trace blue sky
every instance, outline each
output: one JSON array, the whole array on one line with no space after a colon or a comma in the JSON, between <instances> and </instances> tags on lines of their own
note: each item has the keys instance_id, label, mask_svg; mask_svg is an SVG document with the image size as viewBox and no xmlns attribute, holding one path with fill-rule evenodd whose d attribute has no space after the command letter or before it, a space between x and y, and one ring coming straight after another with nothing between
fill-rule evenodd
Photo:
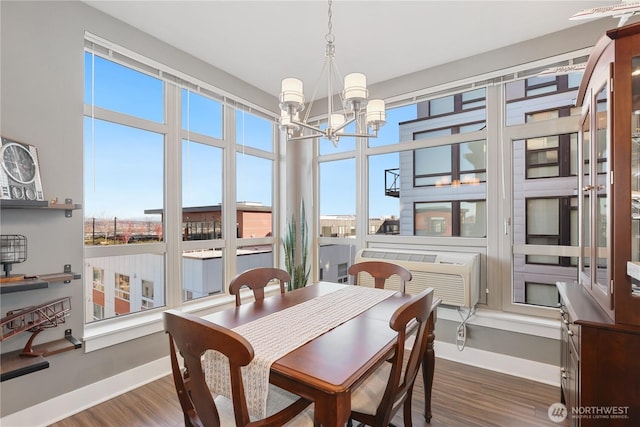
<instances>
[{"instance_id":1,"label":"blue sky","mask_svg":"<svg viewBox=\"0 0 640 427\"><path fill-rule=\"evenodd\" d=\"M87 217L143 218L145 209L162 208L163 138L161 134L85 118L85 204ZM85 103L134 116L160 123L164 123L164 101L161 81L95 56L85 53ZM217 204L222 200L222 149L186 140L182 142L183 188L183 206L195 206ZM321 215L355 214L355 159L321 163ZM272 162L239 152L236 160L238 201L259 202L267 206L272 204L271 184L264 176L271 176ZM222 138L222 105L218 102L182 89L182 120L184 129L216 138ZM384 196L384 169L398 167L398 153L370 157L370 217L399 215L398 199ZM238 109L236 131L237 143L265 150L271 150L271 122ZM387 125L380 129L379 138L369 140L372 146L397 143L399 135L398 122L416 118L416 106L387 110ZM328 141L321 142L321 154L354 149L353 141L345 137L337 149Z\"/></svg>"}]
</instances>

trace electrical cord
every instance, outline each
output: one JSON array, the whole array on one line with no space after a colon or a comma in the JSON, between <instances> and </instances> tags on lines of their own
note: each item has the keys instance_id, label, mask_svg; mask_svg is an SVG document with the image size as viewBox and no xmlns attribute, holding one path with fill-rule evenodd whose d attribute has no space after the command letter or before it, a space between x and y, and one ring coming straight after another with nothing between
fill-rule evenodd
<instances>
[{"instance_id":1,"label":"electrical cord","mask_svg":"<svg viewBox=\"0 0 640 427\"><path fill-rule=\"evenodd\" d=\"M475 314L475 307L471 308L466 314L466 316L462 313L464 312L462 308L458 307L457 311L460 316L462 321L458 326L456 332L456 346L459 352L465 348L467 336L467 330L466 324L471 317Z\"/></svg>"}]
</instances>

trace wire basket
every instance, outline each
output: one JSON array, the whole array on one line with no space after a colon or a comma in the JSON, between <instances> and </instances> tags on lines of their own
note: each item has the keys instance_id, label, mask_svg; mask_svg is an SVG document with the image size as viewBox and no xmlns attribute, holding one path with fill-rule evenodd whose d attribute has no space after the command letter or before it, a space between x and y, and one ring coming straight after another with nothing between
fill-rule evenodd
<instances>
[{"instance_id":1,"label":"wire basket","mask_svg":"<svg viewBox=\"0 0 640 427\"><path fill-rule=\"evenodd\" d=\"M0 262L2 263L6 278L8 277L14 263L19 263L24 262L27 258L27 238L23 235L0 235Z\"/></svg>"}]
</instances>

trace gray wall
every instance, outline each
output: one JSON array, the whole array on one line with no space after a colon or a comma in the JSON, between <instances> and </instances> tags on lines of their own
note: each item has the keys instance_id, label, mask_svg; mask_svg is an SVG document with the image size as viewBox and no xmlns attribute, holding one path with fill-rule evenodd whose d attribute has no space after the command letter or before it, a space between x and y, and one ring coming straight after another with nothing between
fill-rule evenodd
<instances>
[{"instance_id":1,"label":"gray wall","mask_svg":"<svg viewBox=\"0 0 640 427\"><path fill-rule=\"evenodd\" d=\"M84 34L85 30L226 90L266 108L278 108L274 98L221 71L203 63L79 2L14 2L2 1L0 8L1 22L1 134L5 137L37 146L45 198L72 198L75 203L83 203L83 146ZM90 353L77 350L49 357L50 368L0 383L2 399L0 415L4 416L168 355L166 337L161 333ZM73 211L73 218L65 218L63 211L1 210L2 234L25 234L28 241L28 261L13 267L13 273L43 274L63 271L64 264L70 264L74 271L83 272L83 214L81 210ZM35 343L41 343L64 337L64 329L71 328L75 337L83 337L83 280L76 280L68 284L57 284L48 289L6 294L2 295L0 311L4 317L8 310L39 304L64 296L71 296L72 312L65 324L42 332ZM21 334L2 342L2 353L23 347L28 335Z\"/></svg>"},{"instance_id":2,"label":"gray wall","mask_svg":"<svg viewBox=\"0 0 640 427\"><path fill-rule=\"evenodd\" d=\"M15 2L1 1L1 132L3 136L36 145L39 150L45 197L72 198L75 203L83 203L83 38L85 30L184 72L271 110L277 107L274 98L215 68L211 67L79 2ZM4 416L167 355L166 338L160 333L86 354L81 349L50 357L51 368L0 383L2 402L0 415ZM62 212L20 211L2 210L2 234L26 234L29 241L29 260L14 268L15 272L36 273L58 272L68 263L77 271L82 271L83 211L74 211L72 218L65 218ZM550 36L529 44L501 50L436 69L417 73L375 86L377 95L384 97L435 85L451 79L462 77L592 45L613 20L572 29L567 37ZM60 296L71 296L73 311L65 325L42 333L37 342L44 342L61 337L65 328L71 328L75 336L81 337L83 328L82 314L83 294L81 279L68 284L58 284L49 289L2 295L1 312L45 302ZM510 345L498 344L490 346L502 352L547 362L539 342L526 336L506 336ZM2 342L2 353L22 347L25 341L21 336ZM546 348L555 350L555 343L545 343ZM471 339L481 333L472 331ZM444 321L442 327L446 329L451 327Z\"/></svg>"}]
</instances>

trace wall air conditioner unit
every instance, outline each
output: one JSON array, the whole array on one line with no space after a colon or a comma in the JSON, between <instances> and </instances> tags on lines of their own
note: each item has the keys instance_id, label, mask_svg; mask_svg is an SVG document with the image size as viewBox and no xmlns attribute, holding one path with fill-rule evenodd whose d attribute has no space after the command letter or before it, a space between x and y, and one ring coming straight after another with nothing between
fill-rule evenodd
<instances>
[{"instance_id":1,"label":"wall air conditioner unit","mask_svg":"<svg viewBox=\"0 0 640 427\"><path fill-rule=\"evenodd\" d=\"M412 272L412 280L406 283L406 292L417 293L428 287L434 287L434 296L442 299L442 304L460 307L472 308L478 303L480 283L480 258L478 253L464 253L406 250L383 248L369 248L358 251L354 262L369 261L385 261L401 265ZM360 273L359 281L360 285L373 286L373 280L371 276L365 273ZM387 280L385 287L391 289L399 289L399 276L393 276Z\"/></svg>"}]
</instances>

